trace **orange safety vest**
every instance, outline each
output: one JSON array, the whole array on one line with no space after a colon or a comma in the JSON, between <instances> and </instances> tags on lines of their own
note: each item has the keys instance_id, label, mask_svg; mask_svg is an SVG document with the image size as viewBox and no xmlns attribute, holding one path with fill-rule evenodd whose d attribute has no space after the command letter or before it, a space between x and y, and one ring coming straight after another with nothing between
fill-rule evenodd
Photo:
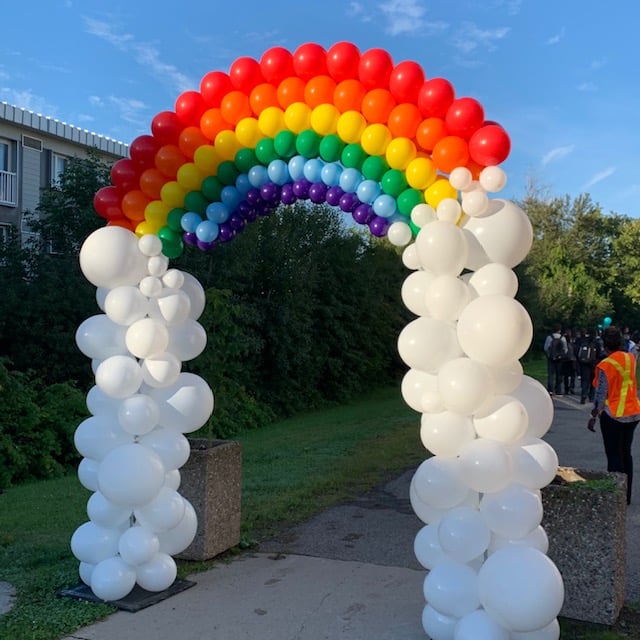
<instances>
[{"instance_id":1,"label":"orange safety vest","mask_svg":"<svg viewBox=\"0 0 640 640\"><path fill-rule=\"evenodd\" d=\"M638 397L635 370L635 359L631 354L621 351L616 351L599 362L595 368L593 387L597 386L598 373L600 369L604 372L607 380L608 396L606 402L612 417L617 418L631 415L640 414L640 401Z\"/></svg>"}]
</instances>

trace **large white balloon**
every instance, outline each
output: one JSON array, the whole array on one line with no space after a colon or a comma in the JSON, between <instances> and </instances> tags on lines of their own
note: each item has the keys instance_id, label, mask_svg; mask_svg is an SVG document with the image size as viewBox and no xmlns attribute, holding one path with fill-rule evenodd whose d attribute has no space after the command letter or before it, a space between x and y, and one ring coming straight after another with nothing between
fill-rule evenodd
<instances>
[{"instance_id":1,"label":"large white balloon","mask_svg":"<svg viewBox=\"0 0 640 640\"><path fill-rule=\"evenodd\" d=\"M440 509L449 509L458 505L464 500L469 492L469 488L463 482L458 461L454 458L445 458L441 456L432 456L421 463L415 472L413 480L416 492L423 501Z\"/></svg>"},{"instance_id":2,"label":"large white balloon","mask_svg":"<svg viewBox=\"0 0 640 640\"><path fill-rule=\"evenodd\" d=\"M135 570L117 555L106 559L97 564L94 568L91 574L91 590L97 597L105 601L116 601L128 595L135 585L136 577Z\"/></svg>"},{"instance_id":3,"label":"large white balloon","mask_svg":"<svg viewBox=\"0 0 640 640\"><path fill-rule=\"evenodd\" d=\"M87 503L87 513L91 521L101 526L109 528L117 528L128 521L132 514L131 509L115 504L109 500L101 493L98 491L92 494Z\"/></svg>"},{"instance_id":4,"label":"large white balloon","mask_svg":"<svg viewBox=\"0 0 640 640\"><path fill-rule=\"evenodd\" d=\"M462 354L456 335L456 331L453 325L437 319L425 317L419 317L411 322L402 329L398 339L398 350L401 358L409 367L428 372L435 373L443 363Z\"/></svg>"},{"instance_id":5,"label":"large white balloon","mask_svg":"<svg viewBox=\"0 0 640 640\"><path fill-rule=\"evenodd\" d=\"M195 320L189 318L175 326L168 327L169 333L169 342L167 350L172 353L181 361L188 361L193 359L202 353L206 346L207 340L207 336L203 327Z\"/></svg>"},{"instance_id":6,"label":"large white balloon","mask_svg":"<svg viewBox=\"0 0 640 640\"><path fill-rule=\"evenodd\" d=\"M188 439L180 432L173 428L158 426L140 439L141 443L150 448L160 457L166 470L171 470L178 469L186 463L190 454L190 445Z\"/></svg>"},{"instance_id":7,"label":"large white balloon","mask_svg":"<svg viewBox=\"0 0 640 640\"><path fill-rule=\"evenodd\" d=\"M448 410L468 415L473 413L491 397L494 390L494 380L485 364L467 358L456 358L443 364L438 373L438 389L444 405Z\"/></svg>"},{"instance_id":8,"label":"large white balloon","mask_svg":"<svg viewBox=\"0 0 640 640\"><path fill-rule=\"evenodd\" d=\"M167 589L175 580L177 573L177 567L175 562L172 557L167 554L159 551L149 562L136 567L136 581L142 588L152 592L158 592Z\"/></svg>"},{"instance_id":9,"label":"large white balloon","mask_svg":"<svg viewBox=\"0 0 640 640\"><path fill-rule=\"evenodd\" d=\"M181 495L174 490L164 487L162 487L156 497L148 503L135 509L134 513L137 521L144 525L154 532L166 531L171 529L178 525L184 516L185 510L185 505L184 500Z\"/></svg>"},{"instance_id":10,"label":"large white balloon","mask_svg":"<svg viewBox=\"0 0 640 640\"><path fill-rule=\"evenodd\" d=\"M116 422L117 420L117 416L120 405L120 400L107 396L97 385L93 385L87 394L86 399L86 406L92 415L108 416Z\"/></svg>"},{"instance_id":11,"label":"large white balloon","mask_svg":"<svg viewBox=\"0 0 640 640\"><path fill-rule=\"evenodd\" d=\"M118 541L120 536L120 532L117 528L111 527L104 527L90 521L79 526L75 531L71 539L71 549L74 555L79 560L91 564L96 564L117 554Z\"/></svg>"},{"instance_id":12,"label":"large white balloon","mask_svg":"<svg viewBox=\"0 0 640 640\"><path fill-rule=\"evenodd\" d=\"M131 434L124 431L120 426L115 416L99 415L87 418L78 426L74 434L74 444L79 453L86 458L90 458L100 461L112 450L120 445L134 442Z\"/></svg>"},{"instance_id":13,"label":"large white balloon","mask_svg":"<svg viewBox=\"0 0 640 640\"><path fill-rule=\"evenodd\" d=\"M421 420L420 437L424 447L436 456L451 457L457 456L463 447L473 440L476 436L472 421L468 416L448 411L435 414L423 414Z\"/></svg>"},{"instance_id":14,"label":"large white balloon","mask_svg":"<svg viewBox=\"0 0 640 640\"><path fill-rule=\"evenodd\" d=\"M147 257L138 249L138 237L132 232L115 225L100 228L93 232L85 241L80 251L80 267L86 279L97 287L113 288L125 285L137 285L142 278L147 275Z\"/></svg>"},{"instance_id":15,"label":"large white balloon","mask_svg":"<svg viewBox=\"0 0 640 640\"><path fill-rule=\"evenodd\" d=\"M435 318L449 322L453 322L457 320L462 310L472 297L472 294L467 284L462 280L456 276L451 274L442 274L435 277L426 290L424 299L428 314Z\"/></svg>"},{"instance_id":16,"label":"large white balloon","mask_svg":"<svg viewBox=\"0 0 640 640\"><path fill-rule=\"evenodd\" d=\"M443 550L440 544L438 534L438 525L426 525L420 529L414 540L414 553L419 563L425 568L430 570L438 564L449 559L447 555Z\"/></svg>"},{"instance_id":17,"label":"large white balloon","mask_svg":"<svg viewBox=\"0 0 640 640\"><path fill-rule=\"evenodd\" d=\"M159 410L154 400L147 395L143 394L136 394L122 400L118 413L118 419L121 427L126 433L136 435L143 435L151 431L158 422L159 416Z\"/></svg>"},{"instance_id":18,"label":"large white balloon","mask_svg":"<svg viewBox=\"0 0 640 640\"><path fill-rule=\"evenodd\" d=\"M401 392L404 400L411 408L420 413L425 412L433 412L435 413L443 411L445 408L438 390L438 381L436 375L415 369L409 369L404 376L401 385Z\"/></svg>"},{"instance_id":19,"label":"large white balloon","mask_svg":"<svg viewBox=\"0 0 640 640\"><path fill-rule=\"evenodd\" d=\"M110 290L106 296L104 306L106 315L114 322L120 325L127 326L140 319L145 317L149 310L149 301L147 297L143 295L138 287L130 286L120 286Z\"/></svg>"},{"instance_id":20,"label":"large white balloon","mask_svg":"<svg viewBox=\"0 0 640 640\"><path fill-rule=\"evenodd\" d=\"M492 398L481 407L473 418L474 427L479 437L493 439L505 444L514 444L523 437L526 432L528 424L528 414L523 404L512 396L500 395Z\"/></svg>"},{"instance_id":21,"label":"large white balloon","mask_svg":"<svg viewBox=\"0 0 640 640\"><path fill-rule=\"evenodd\" d=\"M420 262L423 268L429 270L437 275L446 274L459 275L467 262L467 245L462 229L449 222L437 220L423 226L417 236L415 244Z\"/></svg>"},{"instance_id":22,"label":"large white balloon","mask_svg":"<svg viewBox=\"0 0 640 640\"><path fill-rule=\"evenodd\" d=\"M111 356L125 354L127 353L125 338L127 328L117 324L105 314L97 314L86 319L78 328L75 335L76 344L82 353L89 358L103 360Z\"/></svg>"},{"instance_id":23,"label":"large white balloon","mask_svg":"<svg viewBox=\"0 0 640 640\"><path fill-rule=\"evenodd\" d=\"M434 609L431 605L427 604L423 609L422 618L422 622L423 628L431 640L453 640L453 635L455 627L459 619L457 617L447 616Z\"/></svg>"},{"instance_id":24,"label":"large white balloon","mask_svg":"<svg viewBox=\"0 0 640 640\"><path fill-rule=\"evenodd\" d=\"M462 447L459 458L463 480L470 487L476 491L483 493L497 491L503 488L510 482L512 475L512 463L510 455L505 446L496 441L480 438L471 441Z\"/></svg>"},{"instance_id":25,"label":"large white balloon","mask_svg":"<svg viewBox=\"0 0 640 640\"><path fill-rule=\"evenodd\" d=\"M446 615L459 618L477 609L480 604L478 589L478 576L474 570L466 564L450 561L446 561L435 566L426 577L423 590L426 601L437 611Z\"/></svg>"},{"instance_id":26,"label":"large white balloon","mask_svg":"<svg viewBox=\"0 0 640 640\"><path fill-rule=\"evenodd\" d=\"M404 281L401 290L401 296L404 303L407 308L416 315L423 316L429 315L425 302L425 294L429 286L433 281L435 277L431 272L422 270L412 272Z\"/></svg>"},{"instance_id":27,"label":"large white balloon","mask_svg":"<svg viewBox=\"0 0 640 640\"><path fill-rule=\"evenodd\" d=\"M473 273L470 277L468 283L478 296L487 295L505 295L510 297L514 297L518 289L518 279L514 272L508 267L499 263L488 263Z\"/></svg>"},{"instance_id":28,"label":"large white balloon","mask_svg":"<svg viewBox=\"0 0 640 640\"><path fill-rule=\"evenodd\" d=\"M96 385L107 395L114 398L125 398L136 393L143 381L143 375L139 364L136 359L129 356L121 355L116 355L108 358L100 363L96 370L95 377Z\"/></svg>"},{"instance_id":29,"label":"large white balloon","mask_svg":"<svg viewBox=\"0 0 640 640\"><path fill-rule=\"evenodd\" d=\"M555 619L561 610L564 598L564 589L561 576L557 568L549 558L538 550L524 546L508 546L500 549L487 558L478 575L478 590L481 603L485 610L500 624L513 631L520 632L530 632L547 626Z\"/></svg>"},{"instance_id":30,"label":"large white balloon","mask_svg":"<svg viewBox=\"0 0 640 640\"><path fill-rule=\"evenodd\" d=\"M482 515L479 511L466 506L461 506L449 510L438 523L438 538L441 548L454 560L464 563L469 562L486 551L490 543L491 533Z\"/></svg>"},{"instance_id":31,"label":"large white balloon","mask_svg":"<svg viewBox=\"0 0 640 640\"><path fill-rule=\"evenodd\" d=\"M513 463L513 480L522 484L531 489L541 489L553 481L558 469L558 456L554 449L546 442L538 438L527 437L514 444L509 450Z\"/></svg>"},{"instance_id":32,"label":"large white balloon","mask_svg":"<svg viewBox=\"0 0 640 640\"><path fill-rule=\"evenodd\" d=\"M83 458L78 465L78 478L82 486L91 491L98 491L98 475L99 461L88 458Z\"/></svg>"},{"instance_id":33,"label":"large white balloon","mask_svg":"<svg viewBox=\"0 0 640 640\"><path fill-rule=\"evenodd\" d=\"M529 376L524 375L519 386L509 394L518 399L526 407L529 417L529 422L527 432L528 436L534 438L540 438L547 432L551 425L553 420L553 403L548 392L540 382Z\"/></svg>"},{"instance_id":34,"label":"large white balloon","mask_svg":"<svg viewBox=\"0 0 640 640\"><path fill-rule=\"evenodd\" d=\"M491 366L497 367L506 365L522 357L529 347L533 334L532 322L525 308L515 299L501 295L488 295L475 298L463 310L458 321L457 334L460 346L469 357Z\"/></svg>"},{"instance_id":35,"label":"large white balloon","mask_svg":"<svg viewBox=\"0 0 640 640\"><path fill-rule=\"evenodd\" d=\"M151 299L149 306L149 315L153 318L162 322L169 326L174 326L179 324L188 318L190 314L190 299L186 292L179 289L175 289L165 288L159 295Z\"/></svg>"},{"instance_id":36,"label":"large white balloon","mask_svg":"<svg viewBox=\"0 0 640 640\"><path fill-rule=\"evenodd\" d=\"M541 499L537 492L532 491L523 485L512 483L497 492L484 494L480 503L480 512L491 531L507 539L514 539L521 538L527 535L540 525L543 511Z\"/></svg>"},{"instance_id":37,"label":"large white balloon","mask_svg":"<svg viewBox=\"0 0 640 640\"><path fill-rule=\"evenodd\" d=\"M119 540L118 547L119 554L126 563L133 566L143 564L150 561L160 550L160 543L157 535L147 527L138 525L128 528L121 536Z\"/></svg>"},{"instance_id":38,"label":"large white balloon","mask_svg":"<svg viewBox=\"0 0 640 640\"><path fill-rule=\"evenodd\" d=\"M177 379L181 370L181 363L176 356L169 352L157 354L154 357L142 359L141 366L144 382L151 387L165 387L174 383Z\"/></svg>"},{"instance_id":39,"label":"large white balloon","mask_svg":"<svg viewBox=\"0 0 640 640\"><path fill-rule=\"evenodd\" d=\"M183 283L181 289L188 295L190 302L190 308L189 315L192 319L196 320L200 317L204 310L206 302L206 298L204 290L200 282L191 274L186 272L182 272L183 278Z\"/></svg>"},{"instance_id":40,"label":"large white balloon","mask_svg":"<svg viewBox=\"0 0 640 640\"><path fill-rule=\"evenodd\" d=\"M197 516L193 507L188 500L184 499L185 507L185 512L181 521L172 529L158 533L158 538L160 542L160 551L170 555L174 555L179 553L186 549L194 539L197 532Z\"/></svg>"},{"instance_id":41,"label":"large white balloon","mask_svg":"<svg viewBox=\"0 0 640 640\"><path fill-rule=\"evenodd\" d=\"M125 341L128 349L132 354L138 358L150 358L165 352L169 344L169 333L166 325L161 321L151 318L142 318L131 325L127 330L125 337Z\"/></svg>"}]
</instances>

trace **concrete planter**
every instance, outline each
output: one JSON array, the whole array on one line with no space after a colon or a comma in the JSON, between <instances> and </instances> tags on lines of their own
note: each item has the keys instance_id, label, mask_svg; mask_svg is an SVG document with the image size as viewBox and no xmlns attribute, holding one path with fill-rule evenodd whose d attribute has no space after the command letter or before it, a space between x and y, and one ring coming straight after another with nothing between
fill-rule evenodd
<instances>
[{"instance_id":1,"label":"concrete planter","mask_svg":"<svg viewBox=\"0 0 640 640\"><path fill-rule=\"evenodd\" d=\"M542 524L549 539L548 556L557 566L563 578L565 589L565 600L560 616L593 623L611 625L615 623L624 604L626 551L626 474L606 473L560 467L556 480L542 490L544 514Z\"/></svg>"},{"instance_id":2,"label":"concrete planter","mask_svg":"<svg viewBox=\"0 0 640 640\"><path fill-rule=\"evenodd\" d=\"M179 491L193 506L198 518L198 528L194 541L186 550L176 556L181 559L201 561L210 559L238 544L240 540L242 462L241 445L236 441L200 439L191 441L191 454L189 460L181 469L181 482Z\"/></svg>"}]
</instances>

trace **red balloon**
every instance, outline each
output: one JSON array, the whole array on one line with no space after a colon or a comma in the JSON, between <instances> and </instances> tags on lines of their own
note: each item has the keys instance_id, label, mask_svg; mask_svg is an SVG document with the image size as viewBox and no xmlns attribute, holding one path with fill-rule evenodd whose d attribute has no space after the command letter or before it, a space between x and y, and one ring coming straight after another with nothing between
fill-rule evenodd
<instances>
[{"instance_id":1,"label":"red balloon","mask_svg":"<svg viewBox=\"0 0 640 640\"><path fill-rule=\"evenodd\" d=\"M234 88L249 95L253 88L264 81L260 66L257 60L245 56L239 58L233 62L230 68L229 75Z\"/></svg>"},{"instance_id":2,"label":"red balloon","mask_svg":"<svg viewBox=\"0 0 640 640\"><path fill-rule=\"evenodd\" d=\"M389 89L394 97L399 102L404 102L413 103L417 100L418 94L425 81L424 71L420 65L413 61L403 61L394 67L389 78Z\"/></svg>"},{"instance_id":3,"label":"red balloon","mask_svg":"<svg viewBox=\"0 0 640 640\"><path fill-rule=\"evenodd\" d=\"M455 92L452 84L447 80L443 78L432 78L424 82L418 93L417 102L418 107L425 118L435 117L444 118L448 109L455 97Z\"/></svg>"},{"instance_id":4,"label":"red balloon","mask_svg":"<svg viewBox=\"0 0 640 640\"><path fill-rule=\"evenodd\" d=\"M200 92L204 101L208 108L214 107L218 107L222 99L227 93L233 89L230 77L226 73L219 71L213 71L206 74L202 79L200 85Z\"/></svg>"},{"instance_id":5,"label":"red balloon","mask_svg":"<svg viewBox=\"0 0 640 640\"><path fill-rule=\"evenodd\" d=\"M360 51L355 45L349 42L339 42L330 47L326 56L327 67L329 74L337 83L347 79L358 79L358 70L360 58Z\"/></svg>"},{"instance_id":6,"label":"red balloon","mask_svg":"<svg viewBox=\"0 0 640 640\"><path fill-rule=\"evenodd\" d=\"M175 113L171 111L164 111L157 114L153 119L151 125L151 129L154 136L158 141L160 145L168 144L172 144L176 142L183 127Z\"/></svg>"},{"instance_id":7,"label":"red balloon","mask_svg":"<svg viewBox=\"0 0 640 640\"><path fill-rule=\"evenodd\" d=\"M293 56L288 50L282 47L274 47L267 50L260 59L260 69L265 81L274 85L278 86L281 81L288 77L295 75L293 63Z\"/></svg>"},{"instance_id":8,"label":"red balloon","mask_svg":"<svg viewBox=\"0 0 640 640\"><path fill-rule=\"evenodd\" d=\"M130 158L122 158L113 164L110 173L111 183L117 187L120 193L123 193L133 188L138 184L139 174L135 164Z\"/></svg>"},{"instance_id":9,"label":"red balloon","mask_svg":"<svg viewBox=\"0 0 640 640\"><path fill-rule=\"evenodd\" d=\"M477 130L471 137L468 142L469 152L472 160L483 166L492 166L497 165L504 161L508 157L511 145L509 136L503 128L497 124L488 124Z\"/></svg>"},{"instance_id":10,"label":"red balloon","mask_svg":"<svg viewBox=\"0 0 640 640\"><path fill-rule=\"evenodd\" d=\"M180 123L184 126L197 126L203 113L207 107L200 93L195 91L186 91L180 95L176 101L175 108L175 112Z\"/></svg>"},{"instance_id":11,"label":"red balloon","mask_svg":"<svg viewBox=\"0 0 640 640\"><path fill-rule=\"evenodd\" d=\"M293 64L295 72L305 82L318 75L328 75L326 52L321 45L313 43L306 43L297 48L293 55Z\"/></svg>"},{"instance_id":12,"label":"red balloon","mask_svg":"<svg viewBox=\"0 0 640 640\"><path fill-rule=\"evenodd\" d=\"M116 187L112 186L100 188L95 194L93 201L94 208L100 216L108 220L114 220L124 216L120 206L121 196Z\"/></svg>"},{"instance_id":13,"label":"red balloon","mask_svg":"<svg viewBox=\"0 0 640 640\"><path fill-rule=\"evenodd\" d=\"M132 160L138 168L140 170L154 166L155 155L160 146L157 140L152 135L143 135L138 137L131 143L129 151Z\"/></svg>"},{"instance_id":14,"label":"red balloon","mask_svg":"<svg viewBox=\"0 0 640 640\"><path fill-rule=\"evenodd\" d=\"M361 56L358 69L359 78L366 89L381 88L387 88L389 83L390 76L393 69L393 61L389 53L382 49L374 48L367 51Z\"/></svg>"},{"instance_id":15,"label":"red balloon","mask_svg":"<svg viewBox=\"0 0 640 640\"><path fill-rule=\"evenodd\" d=\"M453 101L446 113L445 120L448 130L451 135L458 136L467 139L484 123L484 110L482 106L476 99L468 97L463 97Z\"/></svg>"}]
</instances>

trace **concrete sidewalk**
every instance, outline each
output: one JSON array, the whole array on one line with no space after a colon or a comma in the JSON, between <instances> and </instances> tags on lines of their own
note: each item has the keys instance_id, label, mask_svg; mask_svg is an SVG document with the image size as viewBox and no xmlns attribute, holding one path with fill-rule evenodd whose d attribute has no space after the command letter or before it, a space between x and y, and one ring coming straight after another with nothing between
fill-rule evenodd
<instances>
[{"instance_id":1,"label":"concrete sidewalk","mask_svg":"<svg viewBox=\"0 0 640 640\"><path fill-rule=\"evenodd\" d=\"M352 502L334 507L307 522L281 533L277 538L262 542L257 552L248 552L229 562L220 562L213 569L190 576L195 586L136 613L118 612L101 622L79 630L64 640L137 640L148 637L158 640L245 640L364 640L425 640L420 617L424 604L422 585L426 572L416 561L413 552L413 539L423 525L413 513L408 498L412 470ZM580 405L575 396L554 398L554 423L545 438L558 453L560 465L605 472L606 464L600 434L589 432L586 427L590 405ZM638 551L640 528L640 489L636 487L633 501L627 512L627 572L626 601L640 601L640 555ZM636 439L636 456L640 445Z\"/></svg>"}]
</instances>

